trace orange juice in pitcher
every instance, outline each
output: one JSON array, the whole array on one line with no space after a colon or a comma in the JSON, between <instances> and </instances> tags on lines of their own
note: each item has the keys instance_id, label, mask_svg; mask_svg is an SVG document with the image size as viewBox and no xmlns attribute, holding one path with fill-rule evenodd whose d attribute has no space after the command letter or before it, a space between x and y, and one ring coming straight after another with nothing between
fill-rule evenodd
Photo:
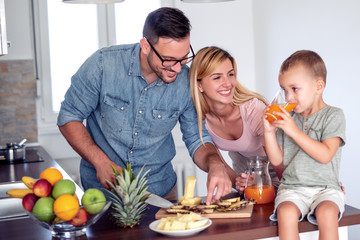
<instances>
[{"instance_id":1,"label":"orange juice in pitcher","mask_svg":"<svg viewBox=\"0 0 360 240\"><path fill-rule=\"evenodd\" d=\"M272 202L275 198L275 190L273 185L271 179L268 169L269 162L267 157L262 156L250 157L247 162L248 166L248 177L246 182L244 194L246 199L252 199L256 200L258 204L263 204Z\"/></svg>"}]
</instances>

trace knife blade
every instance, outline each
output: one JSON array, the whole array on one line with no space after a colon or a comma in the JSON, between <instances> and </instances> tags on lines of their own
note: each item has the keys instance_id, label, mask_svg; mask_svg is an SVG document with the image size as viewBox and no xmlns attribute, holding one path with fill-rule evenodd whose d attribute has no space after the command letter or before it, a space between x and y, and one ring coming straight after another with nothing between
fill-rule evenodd
<instances>
[{"instance_id":1,"label":"knife blade","mask_svg":"<svg viewBox=\"0 0 360 240\"><path fill-rule=\"evenodd\" d=\"M149 197L144 201L151 205L162 208L171 208L169 207L174 206L174 204L166 199L152 193L148 192L146 193L150 193Z\"/></svg>"}]
</instances>

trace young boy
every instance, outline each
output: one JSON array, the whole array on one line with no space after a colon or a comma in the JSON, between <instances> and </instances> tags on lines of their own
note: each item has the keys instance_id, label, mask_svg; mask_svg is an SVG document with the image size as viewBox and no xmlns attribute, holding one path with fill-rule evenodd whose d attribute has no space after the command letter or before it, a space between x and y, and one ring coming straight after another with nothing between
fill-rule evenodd
<instances>
[{"instance_id":1,"label":"young boy","mask_svg":"<svg viewBox=\"0 0 360 240\"><path fill-rule=\"evenodd\" d=\"M341 217L344 210L345 200L339 181L339 171L341 155L341 148L345 143L345 117L341 109L327 105L322 97L326 82L326 68L324 62L317 53L305 50L296 52L284 61L280 69L279 78L280 87L285 90L286 100L291 103L297 103L291 114L281 107L281 112L276 112L284 119L275 121L271 125L264 115L264 128L265 148L269 159L277 172L283 173L275 203L274 215L269 216L271 220L278 221L280 239L299 239L298 221L302 221L306 214L308 221L319 226L319 239L338 239L338 221Z\"/></svg>"}]
</instances>

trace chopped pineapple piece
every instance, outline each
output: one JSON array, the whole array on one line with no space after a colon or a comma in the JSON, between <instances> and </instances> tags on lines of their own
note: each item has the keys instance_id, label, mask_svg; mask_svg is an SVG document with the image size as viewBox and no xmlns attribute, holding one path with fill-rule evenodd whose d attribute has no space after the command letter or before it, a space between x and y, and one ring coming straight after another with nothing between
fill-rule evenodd
<instances>
[{"instance_id":1,"label":"chopped pineapple piece","mask_svg":"<svg viewBox=\"0 0 360 240\"><path fill-rule=\"evenodd\" d=\"M205 220L202 220L202 219L201 215L193 212L188 213L190 214L179 214L178 213L176 217L170 217L162 218L159 223L156 229L160 230L171 231L176 231L181 230L192 229L204 226L209 221Z\"/></svg>"},{"instance_id":2,"label":"chopped pineapple piece","mask_svg":"<svg viewBox=\"0 0 360 240\"><path fill-rule=\"evenodd\" d=\"M186 229L190 229L199 228L205 226L207 224L208 220L205 219L205 220L196 221L192 222L188 222L186 226Z\"/></svg>"},{"instance_id":3,"label":"chopped pineapple piece","mask_svg":"<svg viewBox=\"0 0 360 240\"><path fill-rule=\"evenodd\" d=\"M170 231L171 230L171 226L172 222L171 221L167 221L164 226L164 229L158 229L161 230Z\"/></svg>"},{"instance_id":4,"label":"chopped pineapple piece","mask_svg":"<svg viewBox=\"0 0 360 240\"><path fill-rule=\"evenodd\" d=\"M178 215L178 220L182 222L187 222L185 223L189 222L196 221L203 219L200 217L202 216L193 212L188 213L190 214L179 215L181 216Z\"/></svg>"},{"instance_id":5,"label":"chopped pineapple piece","mask_svg":"<svg viewBox=\"0 0 360 240\"><path fill-rule=\"evenodd\" d=\"M187 177L185 185L184 197L185 199L189 199L194 197L195 186L196 182L196 177L192 176L188 176L190 177Z\"/></svg>"},{"instance_id":6,"label":"chopped pineapple piece","mask_svg":"<svg viewBox=\"0 0 360 240\"><path fill-rule=\"evenodd\" d=\"M167 224L168 219L166 218L162 218L159 223L157 227L156 228L156 229L161 230L163 230L165 227L166 222Z\"/></svg>"},{"instance_id":7,"label":"chopped pineapple piece","mask_svg":"<svg viewBox=\"0 0 360 240\"><path fill-rule=\"evenodd\" d=\"M239 202L241 200L240 197L235 197L237 198L233 198L222 200L220 201L224 202L228 202L232 203Z\"/></svg>"},{"instance_id":8,"label":"chopped pineapple piece","mask_svg":"<svg viewBox=\"0 0 360 240\"><path fill-rule=\"evenodd\" d=\"M174 221L173 221L171 225L170 230L174 231L181 230L185 230L186 228L186 222L183 222L176 220Z\"/></svg>"},{"instance_id":9,"label":"chopped pineapple piece","mask_svg":"<svg viewBox=\"0 0 360 240\"><path fill-rule=\"evenodd\" d=\"M186 199L182 200L181 205L191 206L194 205L200 205L200 204L202 200L202 198L198 197L195 197L191 198L184 198Z\"/></svg>"}]
</instances>

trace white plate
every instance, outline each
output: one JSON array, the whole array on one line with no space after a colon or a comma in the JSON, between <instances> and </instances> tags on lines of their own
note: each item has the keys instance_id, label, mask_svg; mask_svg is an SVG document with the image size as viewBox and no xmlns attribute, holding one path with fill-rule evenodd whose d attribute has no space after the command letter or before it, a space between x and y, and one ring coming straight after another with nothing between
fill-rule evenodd
<instances>
[{"instance_id":1,"label":"white plate","mask_svg":"<svg viewBox=\"0 0 360 240\"><path fill-rule=\"evenodd\" d=\"M209 227L212 223L212 222L209 218L203 217L202 216L202 220L208 220L208 222L205 226L198 228L186 230L171 231L159 230L156 229L160 221L160 219L153 222L149 225L149 228L154 231L158 233L174 237L184 237L194 235L200 232Z\"/></svg>"}]
</instances>

